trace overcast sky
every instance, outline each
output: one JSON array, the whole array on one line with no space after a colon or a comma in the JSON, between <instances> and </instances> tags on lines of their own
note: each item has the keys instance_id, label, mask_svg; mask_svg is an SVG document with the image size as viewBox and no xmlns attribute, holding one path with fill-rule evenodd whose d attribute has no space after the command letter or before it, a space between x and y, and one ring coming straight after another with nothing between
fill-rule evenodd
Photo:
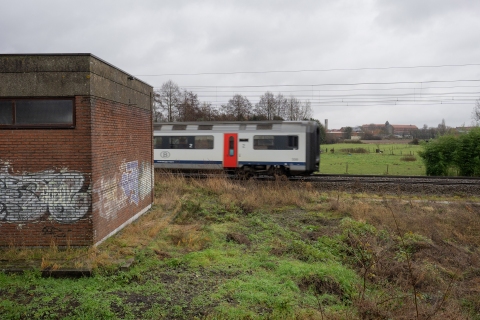
<instances>
[{"instance_id":1,"label":"overcast sky","mask_svg":"<svg viewBox=\"0 0 480 320\"><path fill-rule=\"evenodd\" d=\"M183 88L198 93L199 99L217 105L225 103L235 94L245 94L254 105L263 93L269 91L311 102L314 117L322 121L329 118L329 128L376 123L407 124L436 126L444 119L452 127L472 124L471 114L480 93L480 1L476 0L296 0L180 1L141 0L133 1L111 0L81 1L57 0L0 0L0 53L91 53L157 88L170 79Z\"/></svg>"}]
</instances>

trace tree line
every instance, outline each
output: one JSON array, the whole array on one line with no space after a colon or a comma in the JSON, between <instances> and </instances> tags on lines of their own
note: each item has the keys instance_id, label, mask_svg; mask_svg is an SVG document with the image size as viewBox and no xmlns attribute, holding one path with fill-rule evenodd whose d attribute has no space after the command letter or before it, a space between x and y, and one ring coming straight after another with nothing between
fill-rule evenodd
<instances>
[{"instance_id":1,"label":"tree line","mask_svg":"<svg viewBox=\"0 0 480 320\"><path fill-rule=\"evenodd\" d=\"M173 81L169 80L162 85L159 89L154 91L154 122L202 121L227 121L288 120L295 121L312 119L312 111L310 101L303 102L293 96L286 97L281 94L275 95L268 91L264 93L256 104L251 103L247 97L236 93L227 103L217 108L208 102L202 102L198 99L198 95L191 91L183 90Z\"/></svg>"}]
</instances>

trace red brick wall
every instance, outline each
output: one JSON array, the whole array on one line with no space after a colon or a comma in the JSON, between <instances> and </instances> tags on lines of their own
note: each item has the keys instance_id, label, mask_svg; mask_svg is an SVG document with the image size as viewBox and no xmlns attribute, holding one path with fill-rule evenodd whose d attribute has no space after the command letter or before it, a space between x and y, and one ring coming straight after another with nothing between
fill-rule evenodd
<instances>
[{"instance_id":1,"label":"red brick wall","mask_svg":"<svg viewBox=\"0 0 480 320\"><path fill-rule=\"evenodd\" d=\"M134 106L117 103L103 99L96 99L92 104L92 173L93 183L92 194L94 233L94 243L100 241L128 220L149 206L153 202L152 187L152 118L151 111Z\"/></svg>"},{"instance_id":2,"label":"red brick wall","mask_svg":"<svg viewBox=\"0 0 480 320\"><path fill-rule=\"evenodd\" d=\"M76 129L44 129L0 130L0 246L14 245L19 246L49 246L53 240L57 246L86 246L94 244L103 239L123 224L149 206L153 201L152 186L152 119L150 110L92 97L76 97Z\"/></svg>"},{"instance_id":3,"label":"red brick wall","mask_svg":"<svg viewBox=\"0 0 480 320\"><path fill-rule=\"evenodd\" d=\"M91 158L91 134L90 97L75 97L76 115L76 129L32 129L0 130L0 246L12 245L19 246L48 246L54 241L56 245L62 246L69 245L76 246L91 245L93 240L93 224L91 208Z\"/></svg>"}]
</instances>

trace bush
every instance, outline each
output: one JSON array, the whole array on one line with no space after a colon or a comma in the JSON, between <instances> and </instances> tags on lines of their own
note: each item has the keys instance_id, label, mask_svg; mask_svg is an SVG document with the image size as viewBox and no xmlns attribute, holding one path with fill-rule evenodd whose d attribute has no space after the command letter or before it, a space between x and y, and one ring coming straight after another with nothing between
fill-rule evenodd
<instances>
[{"instance_id":1,"label":"bush","mask_svg":"<svg viewBox=\"0 0 480 320\"><path fill-rule=\"evenodd\" d=\"M429 143L423 143L424 150L419 153L426 167L426 174L436 176L447 176L452 169L457 170L461 176L480 176L480 128L475 128L466 134L456 137L451 135L443 136Z\"/></svg>"},{"instance_id":2,"label":"bush","mask_svg":"<svg viewBox=\"0 0 480 320\"><path fill-rule=\"evenodd\" d=\"M411 155L407 155L400 158L401 161L406 161L410 162L410 161L414 162L412 161L417 161L417 158L415 156Z\"/></svg>"},{"instance_id":3,"label":"bush","mask_svg":"<svg viewBox=\"0 0 480 320\"><path fill-rule=\"evenodd\" d=\"M364 148L343 148L345 149L340 149L340 152L349 153L369 153L369 151Z\"/></svg>"}]
</instances>

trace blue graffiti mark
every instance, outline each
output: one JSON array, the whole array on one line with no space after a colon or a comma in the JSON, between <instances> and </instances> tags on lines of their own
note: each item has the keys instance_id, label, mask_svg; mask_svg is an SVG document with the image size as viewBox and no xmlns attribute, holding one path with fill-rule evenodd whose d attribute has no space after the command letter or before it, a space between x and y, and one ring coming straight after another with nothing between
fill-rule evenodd
<instances>
[{"instance_id":1,"label":"blue graffiti mark","mask_svg":"<svg viewBox=\"0 0 480 320\"><path fill-rule=\"evenodd\" d=\"M126 163L126 171L122 174L121 185L122 188L126 197L130 199L130 203L134 202L137 206L139 202L139 180L138 161L133 161Z\"/></svg>"}]
</instances>

